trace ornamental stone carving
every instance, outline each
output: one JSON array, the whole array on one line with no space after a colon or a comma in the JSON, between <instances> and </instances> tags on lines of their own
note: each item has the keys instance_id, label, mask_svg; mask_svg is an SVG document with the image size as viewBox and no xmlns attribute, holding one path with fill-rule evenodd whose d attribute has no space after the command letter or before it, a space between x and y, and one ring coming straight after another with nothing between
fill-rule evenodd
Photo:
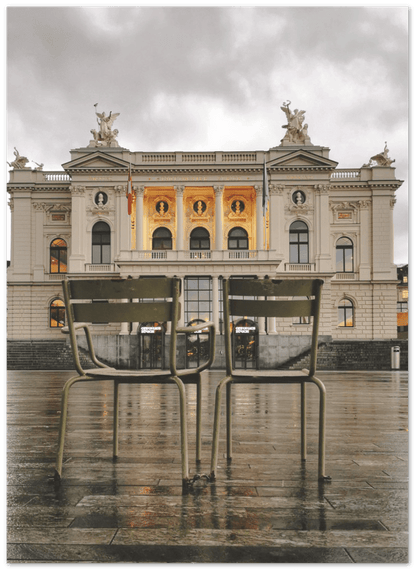
<instances>
[{"instance_id":1,"label":"ornamental stone carving","mask_svg":"<svg viewBox=\"0 0 416 571\"><path fill-rule=\"evenodd\" d=\"M19 152L16 147L14 147L14 151L15 159L10 163L8 162L7 164L14 169L28 169L31 167L26 167L27 162L28 164L28 159L25 157L20 155Z\"/></svg>"},{"instance_id":2,"label":"ornamental stone carving","mask_svg":"<svg viewBox=\"0 0 416 571\"><path fill-rule=\"evenodd\" d=\"M184 192L185 188L185 186L174 186L174 191L175 189L176 196L181 197L183 197Z\"/></svg>"},{"instance_id":3,"label":"ornamental stone carving","mask_svg":"<svg viewBox=\"0 0 416 571\"><path fill-rule=\"evenodd\" d=\"M93 137L88 146L91 147L120 147L116 139L119 133L117 129L112 130L112 126L115 120L121 113L112 113L110 110L110 114L106 116L105 112L99 114L96 110L97 122L99 127L98 131L94 129L90 129ZM94 104L95 109L98 104Z\"/></svg>"},{"instance_id":4,"label":"ornamental stone carving","mask_svg":"<svg viewBox=\"0 0 416 571\"><path fill-rule=\"evenodd\" d=\"M73 196L83 196L85 195L86 187L84 186L70 185L69 188L70 191Z\"/></svg>"},{"instance_id":5,"label":"ornamental stone carving","mask_svg":"<svg viewBox=\"0 0 416 571\"><path fill-rule=\"evenodd\" d=\"M394 164L395 160L394 158L393 160L388 156L389 150L387 147L387 142L385 142L385 146L383 152L371 157L369 162L363 165L362 168L371 168L377 166L390 167L393 162Z\"/></svg>"},{"instance_id":6,"label":"ornamental stone carving","mask_svg":"<svg viewBox=\"0 0 416 571\"><path fill-rule=\"evenodd\" d=\"M286 188L284 185L270 184L269 187L269 193L272 195L283 195L284 192Z\"/></svg>"},{"instance_id":7,"label":"ornamental stone carving","mask_svg":"<svg viewBox=\"0 0 416 571\"><path fill-rule=\"evenodd\" d=\"M221 197L223 193L225 187L223 186L215 186L213 187L215 196L219 196Z\"/></svg>"},{"instance_id":8,"label":"ornamental stone carving","mask_svg":"<svg viewBox=\"0 0 416 571\"><path fill-rule=\"evenodd\" d=\"M303 125L305 111L296 109L292 113L289 106L292 102L288 101L280 108L286 114L287 124L282 126L282 127L287 129L285 136L281 141L282 145L289 144L312 144L308 132L308 124Z\"/></svg>"},{"instance_id":9,"label":"ornamental stone carving","mask_svg":"<svg viewBox=\"0 0 416 571\"><path fill-rule=\"evenodd\" d=\"M332 187L329 185L317 184L319 185L315 185L314 188L317 194L325 195L329 193Z\"/></svg>"}]
</instances>

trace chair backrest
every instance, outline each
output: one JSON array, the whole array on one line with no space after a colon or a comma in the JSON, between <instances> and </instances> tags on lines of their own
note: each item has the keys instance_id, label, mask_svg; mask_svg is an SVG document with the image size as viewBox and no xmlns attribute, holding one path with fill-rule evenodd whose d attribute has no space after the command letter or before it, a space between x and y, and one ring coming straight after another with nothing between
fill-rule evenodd
<instances>
[{"instance_id":1,"label":"chair backrest","mask_svg":"<svg viewBox=\"0 0 416 571\"><path fill-rule=\"evenodd\" d=\"M75 332L75 324L82 322L90 323L139 322L172 322L171 332L171 368L176 366L176 353L172 346L176 346L176 329L180 314L180 278L164 278L114 279L73 280L69 279L62 282L68 327L75 361L78 370L79 358ZM98 301L109 301L109 303L95 303Z\"/></svg>"},{"instance_id":2,"label":"chair backrest","mask_svg":"<svg viewBox=\"0 0 416 571\"><path fill-rule=\"evenodd\" d=\"M324 280L316 279L283 280L261 279L243 279L233 278L223 280L224 320L225 324L230 323L230 316L271 317L313 317L313 324L311 346L310 374L314 373L316 368L321 292ZM226 364L227 374L232 374L232 352L230 327L226 326L225 331ZM246 299L246 297L259 298L263 299ZM292 299L297 297L309 299ZM273 299L278 297L287 299ZM237 299L232 297L237 295Z\"/></svg>"}]
</instances>

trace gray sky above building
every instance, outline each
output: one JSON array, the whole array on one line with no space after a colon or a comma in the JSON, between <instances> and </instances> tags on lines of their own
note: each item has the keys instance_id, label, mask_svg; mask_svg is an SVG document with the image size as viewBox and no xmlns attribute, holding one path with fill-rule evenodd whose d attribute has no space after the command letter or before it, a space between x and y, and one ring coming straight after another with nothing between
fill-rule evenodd
<instances>
[{"instance_id":1,"label":"gray sky above building","mask_svg":"<svg viewBox=\"0 0 416 571\"><path fill-rule=\"evenodd\" d=\"M94 103L99 111L120 113L113 127L119 129L118 144L133 151L199 150L266 150L279 144L284 135L285 116L279 107L289 99L291 107L306 110L305 120L312 143L331 148L330 158L339 162L339 168L360 167L383 150L386 140L398 179L406 181L398 191L394 214L395 228L395 263L407 263L408 177L408 7L63 7L8 7L7 15L7 161L13 160L13 147L32 162L44 163L44 170L61 170L61 165L70 159L69 149L87 146L92 137L90 130L97 127Z\"/></svg>"}]
</instances>

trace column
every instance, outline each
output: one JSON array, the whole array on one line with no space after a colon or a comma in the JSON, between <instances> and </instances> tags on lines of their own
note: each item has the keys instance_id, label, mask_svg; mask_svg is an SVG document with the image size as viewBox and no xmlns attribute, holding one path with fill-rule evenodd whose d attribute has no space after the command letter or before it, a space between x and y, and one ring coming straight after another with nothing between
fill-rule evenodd
<instances>
[{"instance_id":1,"label":"column","mask_svg":"<svg viewBox=\"0 0 416 571\"><path fill-rule=\"evenodd\" d=\"M330 234L329 205L329 193L330 185L316 185L315 187L317 200L317 213L318 215L315 220L314 230L317 232L316 247L316 270L321 272L326 271L331 271L332 267L332 259L330 251L330 242L328 238Z\"/></svg>"},{"instance_id":2,"label":"column","mask_svg":"<svg viewBox=\"0 0 416 571\"><path fill-rule=\"evenodd\" d=\"M116 197L116 241L114 253L114 257L118 256L122 257L122 252L128 253L126 252L130 250L130 242L131 226L127 208L127 200L125 196L126 190L125 186L120 185L115 187Z\"/></svg>"},{"instance_id":3,"label":"column","mask_svg":"<svg viewBox=\"0 0 416 571\"><path fill-rule=\"evenodd\" d=\"M122 322L121 324L121 328L119 334L120 335L129 335L129 326L128 322ZM121 299L123 300L119 300L123 303L128 303L129 300L127 299Z\"/></svg>"},{"instance_id":4,"label":"column","mask_svg":"<svg viewBox=\"0 0 416 571\"><path fill-rule=\"evenodd\" d=\"M176 194L176 250L179 251L184 249L183 242L183 197L185 186L176 186L174 187Z\"/></svg>"},{"instance_id":5,"label":"column","mask_svg":"<svg viewBox=\"0 0 416 571\"><path fill-rule=\"evenodd\" d=\"M263 208L262 204L263 194L263 190L261 186L255 185L256 197L256 250L264 250L264 227Z\"/></svg>"},{"instance_id":6,"label":"column","mask_svg":"<svg viewBox=\"0 0 416 571\"><path fill-rule=\"evenodd\" d=\"M276 327L276 318L274 317L270 317L272 318L268 318L268 334L273 334L271 335L277 334ZM268 297L268 300L274 300L277 298L273 296L270 297Z\"/></svg>"},{"instance_id":7,"label":"column","mask_svg":"<svg viewBox=\"0 0 416 571\"><path fill-rule=\"evenodd\" d=\"M44 250L43 227L43 221L45 205L41 203L34 203L33 206L35 210L35 255L33 271L34 281L43 281L45 268L44 265ZM47 271L49 274L49 259L46 260L47 266ZM49 257L50 253L48 248L47 256Z\"/></svg>"},{"instance_id":8,"label":"column","mask_svg":"<svg viewBox=\"0 0 416 571\"><path fill-rule=\"evenodd\" d=\"M214 323L216 332L219 333L219 281L218 276L212 276L212 320Z\"/></svg>"},{"instance_id":9,"label":"column","mask_svg":"<svg viewBox=\"0 0 416 571\"><path fill-rule=\"evenodd\" d=\"M215 200L215 250L223 250L223 214L222 201L224 186L214 186Z\"/></svg>"},{"instance_id":10,"label":"column","mask_svg":"<svg viewBox=\"0 0 416 571\"><path fill-rule=\"evenodd\" d=\"M278 260L283 260L284 256L284 243L285 237L284 226L285 222L284 217L283 195L285 187L281 185L272 184L269 188L270 194L270 199L269 206L270 210L269 214L270 232L270 250L274 250L273 257Z\"/></svg>"},{"instance_id":11,"label":"column","mask_svg":"<svg viewBox=\"0 0 416 571\"><path fill-rule=\"evenodd\" d=\"M360 211L359 209L360 223L359 252L360 253L359 276L359 280L371 280L371 242L372 244L370 228L370 201L359 201ZM355 265L357 262L357 253L354 251L354 270L357 271Z\"/></svg>"},{"instance_id":12,"label":"column","mask_svg":"<svg viewBox=\"0 0 416 571\"><path fill-rule=\"evenodd\" d=\"M69 273L77 273L84 272L86 259L86 250L88 247L91 252L91 243L87 243L86 224L85 187L79 186L72 186L70 187L72 198L72 213L71 220L72 224L71 243L71 255L69 259Z\"/></svg>"},{"instance_id":13,"label":"column","mask_svg":"<svg viewBox=\"0 0 416 571\"><path fill-rule=\"evenodd\" d=\"M259 333L260 335L264 335L266 332L265 326L266 324L266 318L264 317L259 317L258 320ZM262 300L266 299L262 296L260 296L259 295L258 300Z\"/></svg>"},{"instance_id":14,"label":"column","mask_svg":"<svg viewBox=\"0 0 416 571\"><path fill-rule=\"evenodd\" d=\"M143 250L144 218L143 203L145 186L141 186L136 188L136 249L140 251Z\"/></svg>"},{"instance_id":15,"label":"column","mask_svg":"<svg viewBox=\"0 0 416 571\"><path fill-rule=\"evenodd\" d=\"M178 321L178 326L183 327L185 324L184 318L185 312L185 307L184 284L184 280L181 276L177 276L181 279L181 290L180 288L181 294L179 300L181 310L180 313L180 317Z\"/></svg>"}]
</instances>

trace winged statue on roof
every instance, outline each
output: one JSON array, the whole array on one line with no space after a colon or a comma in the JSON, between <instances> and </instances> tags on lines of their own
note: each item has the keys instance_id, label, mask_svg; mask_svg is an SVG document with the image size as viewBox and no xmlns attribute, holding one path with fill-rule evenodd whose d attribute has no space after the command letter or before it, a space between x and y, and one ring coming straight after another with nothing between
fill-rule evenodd
<instances>
[{"instance_id":1,"label":"winged statue on roof","mask_svg":"<svg viewBox=\"0 0 416 571\"><path fill-rule=\"evenodd\" d=\"M115 120L121 113L112 113L112 110L107 116L105 112L99 113L96 109L95 113L97 117L97 122L100 130L92 129L91 132L95 140L91 142L96 146L119 146L116 138L118 135L118 130L116 129L113 130L112 127ZM96 108L98 104L95 104L94 107Z\"/></svg>"}]
</instances>

